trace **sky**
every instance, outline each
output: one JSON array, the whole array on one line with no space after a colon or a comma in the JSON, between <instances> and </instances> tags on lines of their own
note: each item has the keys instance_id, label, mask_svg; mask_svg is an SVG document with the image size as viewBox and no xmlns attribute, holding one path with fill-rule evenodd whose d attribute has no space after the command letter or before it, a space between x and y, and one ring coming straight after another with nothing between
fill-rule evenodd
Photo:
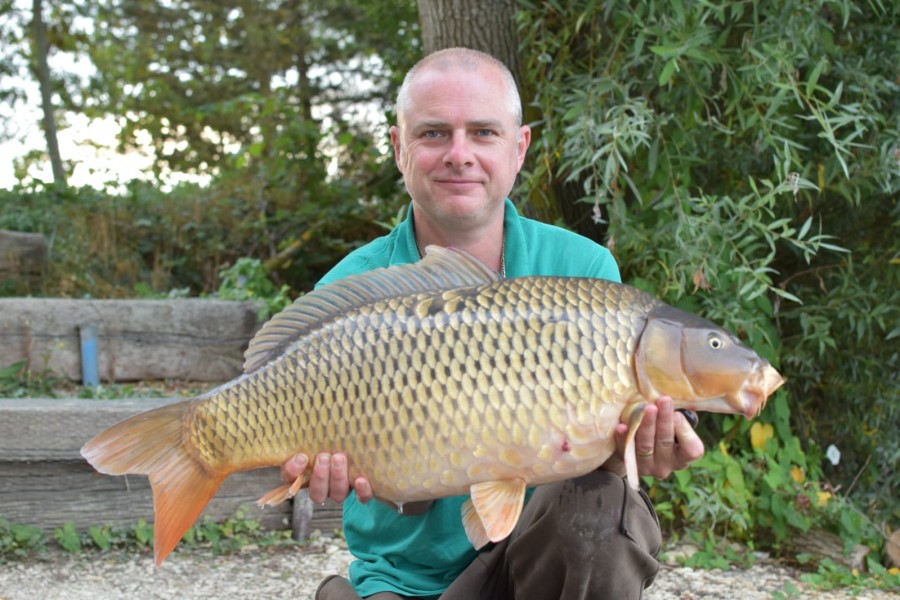
<instances>
[{"instance_id":1,"label":"sky","mask_svg":"<svg viewBox=\"0 0 900 600\"><path fill-rule=\"evenodd\" d=\"M90 185L98 187L111 180L121 182L146 176L152 161L151 156L137 152L123 155L115 151L118 126L112 118L90 121L85 116L58 114L58 140L63 161L68 163L69 175L68 184L75 187ZM18 183L14 173L14 161L33 151L46 152L47 145L40 124L41 115L39 89L35 81L16 78L0 81L4 87L15 86L24 90L28 101L12 106L0 104L0 113L5 129L12 139L0 142L0 189L9 189ZM72 54L56 52L50 56L50 71L80 74L86 78L93 70L93 66L85 59L76 59ZM40 167L29 169L29 175L38 180L52 181L52 173L49 161ZM19 14L31 15L31 0L13 0Z\"/></svg>"},{"instance_id":2,"label":"sky","mask_svg":"<svg viewBox=\"0 0 900 600\"><path fill-rule=\"evenodd\" d=\"M106 181L114 180L120 182L142 177L148 172L153 158L146 155L135 153L124 155L115 152L116 135L120 127L111 119L89 121L82 114L71 117L70 126L60 130L59 135L60 152L64 161L77 161L68 179L69 185L76 187L89 185L99 187ZM38 111L22 110L17 113L15 126L21 133L21 138L0 144L0 189L10 189L19 182L14 175L13 161L33 150L45 152L46 142L38 124L40 117ZM46 181L52 181L51 167L47 162L39 169L32 168L28 174L35 178Z\"/></svg>"}]
</instances>

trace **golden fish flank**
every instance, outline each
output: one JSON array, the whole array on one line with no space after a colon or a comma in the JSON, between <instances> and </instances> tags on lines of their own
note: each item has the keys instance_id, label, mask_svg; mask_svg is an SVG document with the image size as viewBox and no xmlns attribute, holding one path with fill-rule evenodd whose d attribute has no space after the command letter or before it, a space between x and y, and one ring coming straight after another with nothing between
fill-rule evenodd
<instances>
[{"instance_id":1,"label":"golden fish flank","mask_svg":"<svg viewBox=\"0 0 900 600\"><path fill-rule=\"evenodd\" d=\"M594 279L533 277L504 280L472 258L455 251L431 248L422 262L356 276L309 294L267 323L248 349L245 375L198 398L139 415L110 428L85 445L82 454L102 473L148 473L154 490L157 563L166 557L231 472L281 463L297 452L346 451L352 479L363 474L370 480L377 497L396 504L457 494L472 495L460 517L475 546L508 536L520 513L526 486L577 476L600 466L615 449L613 430L621 418L629 424L630 440L625 459L632 485L638 484L632 440L646 405L662 394L672 395L676 407L755 415L782 380L773 368L714 324L672 308L629 286ZM261 501L272 504L294 495L306 482L307 475L266 495ZM709 336L729 342L713 349Z\"/></svg>"}]
</instances>

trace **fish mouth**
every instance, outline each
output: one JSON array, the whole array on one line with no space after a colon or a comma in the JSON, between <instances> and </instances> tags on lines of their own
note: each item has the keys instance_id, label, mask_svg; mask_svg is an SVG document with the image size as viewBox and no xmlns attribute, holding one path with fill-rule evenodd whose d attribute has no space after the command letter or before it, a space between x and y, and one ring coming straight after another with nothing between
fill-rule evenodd
<instances>
[{"instance_id":1,"label":"fish mouth","mask_svg":"<svg viewBox=\"0 0 900 600\"><path fill-rule=\"evenodd\" d=\"M765 406L769 396L785 383L784 377L766 361L761 361L746 379L740 389L734 394L727 398L732 407L739 413L744 415L747 419L751 419L759 415Z\"/></svg>"}]
</instances>

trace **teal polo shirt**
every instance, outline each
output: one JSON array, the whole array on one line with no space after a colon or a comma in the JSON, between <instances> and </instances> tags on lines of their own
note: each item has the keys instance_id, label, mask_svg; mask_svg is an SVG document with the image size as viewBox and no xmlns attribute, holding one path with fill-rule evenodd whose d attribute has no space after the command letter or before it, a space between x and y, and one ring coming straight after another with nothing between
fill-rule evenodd
<instances>
[{"instance_id":1,"label":"teal polo shirt","mask_svg":"<svg viewBox=\"0 0 900 600\"><path fill-rule=\"evenodd\" d=\"M424 515L404 517L377 500L363 505L353 493L343 504L344 533L350 550L356 559L350 566L350 580L362 598L385 590L407 596L438 597L479 554L469 542L462 525L461 508L468 495L437 500ZM570 231L520 216L508 198L505 203L504 229L506 238L505 256L507 277L538 275L590 277L621 281L618 267L609 250L593 241ZM321 279L319 286L356 274L383 267L418 262L419 257L410 205L406 219L387 235L371 242L349 254Z\"/></svg>"}]
</instances>

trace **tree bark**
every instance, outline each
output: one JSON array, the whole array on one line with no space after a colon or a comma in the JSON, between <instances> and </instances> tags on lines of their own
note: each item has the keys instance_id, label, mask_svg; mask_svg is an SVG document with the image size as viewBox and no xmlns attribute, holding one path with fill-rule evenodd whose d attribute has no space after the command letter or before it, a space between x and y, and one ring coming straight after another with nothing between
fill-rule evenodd
<instances>
[{"instance_id":1,"label":"tree bark","mask_svg":"<svg viewBox=\"0 0 900 600\"><path fill-rule=\"evenodd\" d=\"M61 157L58 141L56 125L52 100L52 83L48 63L49 46L46 29L42 13L42 0L33 0L33 22L35 55L34 59L38 82L41 93L43 117L42 122L55 183L62 186L66 186L66 176Z\"/></svg>"},{"instance_id":2,"label":"tree bark","mask_svg":"<svg viewBox=\"0 0 900 600\"><path fill-rule=\"evenodd\" d=\"M514 0L418 0L419 14L424 50L428 53L451 47L467 47L485 52L499 59L509 68L521 90L521 73L519 59L518 37L515 20L516 9Z\"/></svg>"},{"instance_id":3,"label":"tree bark","mask_svg":"<svg viewBox=\"0 0 900 600\"><path fill-rule=\"evenodd\" d=\"M47 239L41 234L0 230L0 281L6 278L12 278L40 274L46 265L48 256L48 246Z\"/></svg>"}]
</instances>

